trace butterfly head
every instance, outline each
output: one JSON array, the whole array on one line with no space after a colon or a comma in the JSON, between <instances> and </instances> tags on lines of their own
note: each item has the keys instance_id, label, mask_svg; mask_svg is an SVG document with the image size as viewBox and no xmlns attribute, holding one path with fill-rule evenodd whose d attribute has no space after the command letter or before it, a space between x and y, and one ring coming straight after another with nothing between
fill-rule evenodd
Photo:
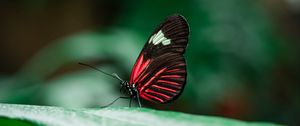
<instances>
[{"instance_id":1,"label":"butterfly head","mask_svg":"<svg viewBox=\"0 0 300 126\"><path fill-rule=\"evenodd\" d=\"M120 92L127 95L132 96L136 95L137 93L136 94L136 89L135 84L129 84L129 82L127 81L123 81L119 83L121 84Z\"/></svg>"}]
</instances>

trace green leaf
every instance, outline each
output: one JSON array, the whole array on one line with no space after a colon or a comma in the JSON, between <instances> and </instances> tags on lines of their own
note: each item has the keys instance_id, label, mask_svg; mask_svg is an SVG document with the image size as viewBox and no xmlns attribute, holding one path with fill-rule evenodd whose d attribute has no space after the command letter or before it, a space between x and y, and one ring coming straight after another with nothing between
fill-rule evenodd
<instances>
[{"instance_id":1,"label":"green leaf","mask_svg":"<svg viewBox=\"0 0 300 126\"><path fill-rule=\"evenodd\" d=\"M27 105L5 104L0 104L0 116L1 116L6 118L0 118L0 125L4 124L8 125L18 122L16 121L24 120L23 125L28 125L24 122L33 122L32 125L65 126L74 125L78 126L82 125L87 126L97 126L101 125L118 126L141 126L139 125L148 126L158 125L181 126L201 126L199 125L208 126L245 126L249 125L253 126L275 126L278 124L264 123L260 123L246 122L218 117L193 115L176 112L155 110L147 108L138 108L118 107L99 109L89 109L77 108L75 109L58 107L42 106ZM12 122L12 119L17 120Z\"/></svg>"},{"instance_id":2,"label":"green leaf","mask_svg":"<svg viewBox=\"0 0 300 126\"><path fill-rule=\"evenodd\" d=\"M6 126L6 125L13 126L32 126L37 125L37 124L27 121L23 120L13 119L4 117L0 117L0 123L1 125L5 125Z\"/></svg>"}]
</instances>

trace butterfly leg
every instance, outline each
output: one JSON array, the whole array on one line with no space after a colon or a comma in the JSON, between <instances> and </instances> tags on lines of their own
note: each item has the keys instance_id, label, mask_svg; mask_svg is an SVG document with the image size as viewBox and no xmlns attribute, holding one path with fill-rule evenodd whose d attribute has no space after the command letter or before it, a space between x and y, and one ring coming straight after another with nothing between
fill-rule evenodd
<instances>
[{"instance_id":1,"label":"butterfly leg","mask_svg":"<svg viewBox=\"0 0 300 126\"><path fill-rule=\"evenodd\" d=\"M130 97L129 107L131 107L132 101L134 98L135 97Z\"/></svg>"},{"instance_id":2,"label":"butterfly leg","mask_svg":"<svg viewBox=\"0 0 300 126\"><path fill-rule=\"evenodd\" d=\"M110 106L116 102L118 100L122 98L123 99L131 99L131 97L125 97L121 96L115 99L115 100L108 104L104 106L101 106L101 108L105 108Z\"/></svg>"},{"instance_id":3,"label":"butterfly leg","mask_svg":"<svg viewBox=\"0 0 300 126\"><path fill-rule=\"evenodd\" d=\"M136 97L140 108L141 107L142 107L139 95L139 92L137 90L137 94Z\"/></svg>"},{"instance_id":4,"label":"butterfly leg","mask_svg":"<svg viewBox=\"0 0 300 126\"><path fill-rule=\"evenodd\" d=\"M119 91L120 93L124 93L124 89L123 91L124 87L122 86Z\"/></svg>"}]
</instances>

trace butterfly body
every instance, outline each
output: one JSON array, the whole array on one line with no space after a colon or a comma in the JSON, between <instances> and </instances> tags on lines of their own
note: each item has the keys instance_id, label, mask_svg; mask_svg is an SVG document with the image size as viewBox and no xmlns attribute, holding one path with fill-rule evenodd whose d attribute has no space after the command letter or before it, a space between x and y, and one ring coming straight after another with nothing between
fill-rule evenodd
<instances>
[{"instance_id":1,"label":"butterfly body","mask_svg":"<svg viewBox=\"0 0 300 126\"><path fill-rule=\"evenodd\" d=\"M159 103L167 103L172 101L178 98L182 92L186 83L186 78L187 74L186 69L186 63L185 59L183 55L188 42L189 28L188 24L184 17L180 15L173 15L168 17L165 21L161 23L159 27L154 31L145 44L132 69L130 80L129 82L125 81L121 82L121 90L132 98L137 98L137 99L141 98L148 101Z\"/></svg>"},{"instance_id":2,"label":"butterfly body","mask_svg":"<svg viewBox=\"0 0 300 126\"><path fill-rule=\"evenodd\" d=\"M129 84L129 82L127 81L122 81L121 84L120 92L121 92L131 97L133 97L137 95L137 87L136 89L135 84Z\"/></svg>"}]
</instances>

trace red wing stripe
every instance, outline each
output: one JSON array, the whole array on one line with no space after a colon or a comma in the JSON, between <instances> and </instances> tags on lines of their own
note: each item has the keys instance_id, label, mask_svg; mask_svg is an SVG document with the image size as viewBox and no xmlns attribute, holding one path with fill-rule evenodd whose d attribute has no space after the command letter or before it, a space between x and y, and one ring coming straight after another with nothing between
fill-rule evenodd
<instances>
[{"instance_id":1,"label":"red wing stripe","mask_svg":"<svg viewBox=\"0 0 300 126\"><path fill-rule=\"evenodd\" d=\"M140 96L144 98L146 100L151 101L155 101L151 99L143 93L144 94L140 94Z\"/></svg>"},{"instance_id":2,"label":"red wing stripe","mask_svg":"<svg viewBox=\"0 0 300 126\"><path fill-rule=\"evenodd\" d=\"M166 95L171 96L172 96L172 97L177 95L178 93L177 91L176 93L164 90L153 87L148 88L154 91L159 92Z\"/></svg>"},{"instance_id":3,"label":"red wing stripe","mask_svg":"<svg viewBox=\"0 0 300 126\"><path fill-rule=\"evenodd\" d=\"M140 92L141 93L144 89L146 87L160 74L166 70L168 68L164 68L160 70L152 77L151 78L150 80L149 80L141 87Z\"/></svg>"},{"instance_id":4,"label":"red wing stripe","mask_svg":"<svg viewBox=\"0 0 300 126\"><path fill-rule=\"evenodd\" d=\"M178 83L179 84L183 83L185 80L185 78L183 77L179 78L158 78L161 80L169 81Z\"/></svg>"},{"instance_id":5,"label":"red wing stripe","mask_svg":"<svg viewBox=\"0 0 300 126\"><path fill-rule=\"evenodd\" d=\"M171 67L175 67L186 66L186 64L184 63L181 63L177 64Z\"/></svg>"},{"instance_id":6,"label":"red wing stripe","mask_svg":"<svg viewBox=\"0 0 300 126\"><path fill-rule=\"evenodd\" d=\"M145 93L143 94L148 97L161 102L162 103L165 101L155 96Z\"/></svg>"},{"instance_id":7,"label":"red wing stripe","mask_svg":"<svg viewBox=\"0 0 300 126\"><path fill-rule=\"evenodd\" d=\"M142 63L142 66L138 69L138 73L139 73L143 72L141 71L144 70L147 65L148 67L148 65L150 61L149 59Z\"/></svg>"},{"instance_id":8,"label":"red wing stripe","mask_svg":"<svg viewBox=\"0 0 300 126\"><path fill-rule=\"evenodd\" d=\"M150 59L148 59L145 61L144 62L144 57L142 53L140 56L140 58L139 56L137 63L136 61L136 66L134 66L133 72L132 76L133 75L131 79L132 82L136 83L138 75L140 75L143 70L149 65L150 61Z\"/></svg>"},{"instance_id":9,"label":"red wing stripe","mask_svg":"<svg viewBox=\"0 0 300 126\"><path fill-rule=\"evenodd\" d=\"M143 81L149 75L149 73L146 74L141 74L141 76L138 77L138 78L136 79L134 83L138 82L138 81L140 82ZM142 76L142 77L141 77Z\"/></svg>"},{"instance_id":10,"label":"red wing stripe","mask_svg":"<svg viewBox=\"0 0 300 126\"><path fill-rule=\"evenodd\" d=\"M138 70L140 67L142 63L143 59L143 54L140 54L140 56L137 61L136 64L135 66L134 64L134 67L132 71L133 72L132 76L133 75L131 79L133 82L134 80L138 74Z\"/></svg>"},{"instance_id":11,"label":"red wing stripe","mask_svg":"<svg viewBox=\"0 0 300 126\"><path fill-rule=\"evenodd\" d=\"M156 85L152 85L152 87L153 87L164 90L171 92L172 92L176 93L177 91L172 89L160 86Z\"/></svg>"},{"instance_id":12,"label":"red wing stripe","mask_svg":"<svg viewBox=\"0 0 300 126\"><path fill-rule=\"evenodd\" d=\"M157 80L158 83L167 83L173 85L181 86L181 84L175 82L164 80Z\"/></svg>"},{"instance_id":13,"label":"red wing stripe","mask_svg":"<svg viewBox=\"0 0 300 126\"><path fill-rule=\"evenodd\" d=\"M186 72L184 70L178 69L172 69L165 71L168 72L181 72L179 71Z\"/></svg>"},{"instance_id":14,"label":"red wing stripe","mask_svg":"<svg viewBox=\"0 0 300 126\"><path fill-rule=\"evenodd\" d=\"M183 76L178 75L164 75L160 77L163 78L179 78Z\"/></svg>"},{"instance_id":15,"label":"red wing stripe","mask_svg":"<svg viewBox=\"0 0 300 126\"><path fill-rule=\"evenodd\" d=\"M181 89L182 86L175 85L171 85L167 83L157 83L157 85L168 88L172 89L177 90Z\"/></svg>"},{"instance_id":16,"label":"red wing stripe","mask_svg":"<svg viewBox=\"0 0 300 126\"><path fill-rule=\"evenodd\" d=\"M146 89L148 90L145 90L145 92L150 93L157 94L155 95L161 96L167 99L170 99L171 97L162 93L154 91L150 89Z\"/></svg>"}]
</instances>

